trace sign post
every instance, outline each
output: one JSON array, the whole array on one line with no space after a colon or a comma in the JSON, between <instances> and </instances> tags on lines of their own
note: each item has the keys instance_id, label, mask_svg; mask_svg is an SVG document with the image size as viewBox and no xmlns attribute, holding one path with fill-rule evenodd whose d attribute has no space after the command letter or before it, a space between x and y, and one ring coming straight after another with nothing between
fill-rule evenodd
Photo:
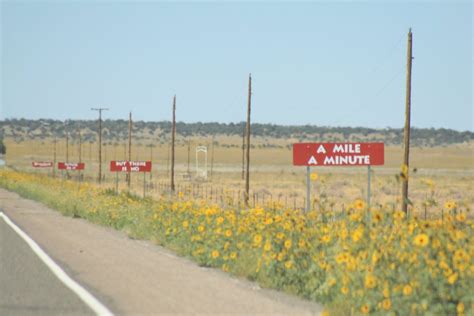
<instances>
[{"instance_id":1,"label":"sign post","mask_svg":"<svg viewBox=\"0 0 474 316\"><path fill-rule=\"evenodd\" d=\"M368 165L368 177L367 194L367 204L370 211L371 190L371 165Z\"/></svg>"},{"instance_id":2,"label":"sign post","mask_svg":"<svg viewBox=\"0 0 474 316\"><path fill-rule=\"evenodd\" d=\"M307 184L306 193L306 204L305 211L308 212L310 211L311 205L311 191L310 172L310 166L307 166L306 169L306 186Z\"/></svg>"},{"instance_id":3,"label":"sign post","mask_svg":"<svg viewBox=\"0 0 474 316\"><path fill-rule=\"evenodd\" d=\"M384 143L297 143L293 145L293 165L298 166L307 166L307 196L306 211L309 211L311 206L310 201L310 166L368 166L368 176L367 203L370 208L371 190L371 165L384 165Z\"/></svg>"},{"instance_id":4,"label":"sign post","mask_svg":"<svg viewBox=\"0 0 474 316\"><path fill-rule=\"evenodd\" d=\"M118 193L118 172L116 172L115 175L116 175L115 180L115 189L117 195Z\"/></svg>"}]
</instances>

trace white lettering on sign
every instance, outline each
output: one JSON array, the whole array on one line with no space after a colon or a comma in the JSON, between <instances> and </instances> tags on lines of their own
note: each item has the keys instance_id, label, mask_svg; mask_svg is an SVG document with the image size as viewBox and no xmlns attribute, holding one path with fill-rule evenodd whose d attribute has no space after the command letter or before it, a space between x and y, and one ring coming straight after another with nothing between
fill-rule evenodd
<instances>
[{"instance_id":1,"label":"white lettering on sign","mask_svg":"<svg viewBox=\"0 0 474 316\"><path fill-rule=\"evenodd\" d=\"M318 153L324 153L325 155L326 151L326 150L322 144L321 144L318 149L317 152Z\"/></svg>"},{"instance_id":2,"label":"white lettering on sign","mask_svg":"<svg viewBox=\"0 0 474 316\"><path fill-rule=\"evenodd\" d=\"M350 144L336 144L333 149L333 153L361 153L360 144L352 144L348 143Z\"/></svg>"},{"instance_id":3,"label":"white lettering on sign","mask_svg":"<svg viewBox=\"0 0 474 316\"><path fill-rule=\"evenodd\" d=\"M146 166L146 162L144 161L130 161L130 165L133 167Z\"/></svg>"},{"instance_id":4,"label":"white lettering on sign","mask_svg":"<svg viewBox=\"0 0 474 316\"><path fill-rule=\"evenodd\" d=\"M312 155L308 162L308 164L318 165L316 164L318 164L316 158L313 156Z\"/></svg>"},{"instance_id":5,"label":"white lettering on sign","mask_svg":"<svg viewBox=\"0 0 474 316\"><path fill-rule=\"evenodd\" d=\"M357 156L337 156L325 157L323 164L326 165L342 165L346 164L350 165L365 164L370 164L370 156L368 155L361 155Z\"/></svg>"}]
</instances>

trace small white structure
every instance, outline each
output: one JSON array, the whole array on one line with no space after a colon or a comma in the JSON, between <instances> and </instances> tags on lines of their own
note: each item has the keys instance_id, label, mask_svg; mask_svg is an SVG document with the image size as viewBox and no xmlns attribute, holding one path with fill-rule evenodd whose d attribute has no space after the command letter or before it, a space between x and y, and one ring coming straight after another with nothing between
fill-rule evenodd
<instances>
[{"instance_id":1,"label":"small white structure","mask_svg":"<svg viewBox=\"0 0 474 316\"><path fill-rule=\"evenodd\" d=\"M206 180L207 180L208 167L207 151L207 147L205 146L197 146L196 149L196 177L198 178L202 178ZM199 153L203 153L204 155L204 162L199 163Z\"/></svg>"}]
</instances>

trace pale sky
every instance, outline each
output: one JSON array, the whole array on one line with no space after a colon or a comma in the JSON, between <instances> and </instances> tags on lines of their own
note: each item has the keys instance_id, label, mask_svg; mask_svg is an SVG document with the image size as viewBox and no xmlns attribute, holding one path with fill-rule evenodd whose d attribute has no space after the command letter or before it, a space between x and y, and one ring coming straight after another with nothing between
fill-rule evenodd
<instances>
[{"instance_id":1,"label":"pale sky","mask_svg":"<svg viewBox=\"0 0 474 316\"><path fill-rule=\"evenodd\" d=\"M214 2L40 1L1 1L1 46L0 119L15 118L95 119L98 113L90 111L90 107L109 107L110 111L104 113L104 118L126 119L130 109L135 119L150 121L170 120L172 96L177 94L177 119L186 122L208 121L236 122L245 120L248 74L253 73L253 122L299 125L309 124L329 126L402 127L404 119L407 31L412 26L414 36L413 55L412 125L416 127L439 127L473 131L473 26L472 22L473 8L471 1L430 1L298 2L243 2L221 3Z\"/></svg>"}]
</instances>

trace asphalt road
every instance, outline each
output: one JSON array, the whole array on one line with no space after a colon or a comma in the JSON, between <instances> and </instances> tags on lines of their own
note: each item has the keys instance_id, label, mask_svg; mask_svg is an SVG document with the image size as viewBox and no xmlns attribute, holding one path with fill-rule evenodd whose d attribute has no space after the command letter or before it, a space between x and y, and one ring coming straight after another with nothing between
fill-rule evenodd
<instances>
[{"instance_id":1,"label":"asphalt road","mask_svg":"<svg viewBox=\"0 0 474 316\"><path fill-rule=\"evenodd\" d=\"M0 315L93 315L93 312L81 301L79 297L63 284L49 269L39 258L18 234L0 218Z\"/></svg>"},{"instance_id":2,"label":"asphalt road","mask_svg":"<svg viewBox=\"0 0 474 316\"><path fill-rule=\"evenodd\" d=\"M6 215L37 243L65 272L85 288L99 301L115 314L122 315L211 315L319 315L322 309L321 305L275 291L259 288L255 283L232 277L219 270L199 267L194 263L148 241L131 240L125 233L96 225L81 219L65 217L39 203L23 199L16 194L0 189L0 206ZM5 224L1 222L0 231L1 242L0 287L0 315L23 315L85 314L89 312L79 299L58 283L51 274Z\"/></svg>"}]
</instances>

